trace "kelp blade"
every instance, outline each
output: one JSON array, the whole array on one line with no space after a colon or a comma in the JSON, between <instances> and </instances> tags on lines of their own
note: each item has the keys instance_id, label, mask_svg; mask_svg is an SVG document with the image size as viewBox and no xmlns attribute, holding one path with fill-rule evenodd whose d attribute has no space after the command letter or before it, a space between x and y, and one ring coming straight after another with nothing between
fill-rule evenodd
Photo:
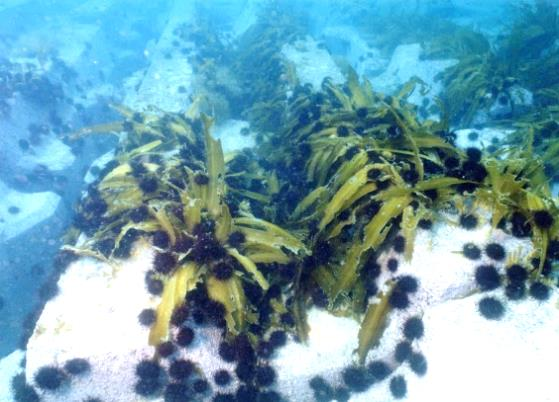
<instances>
[{"instance_id":1,"label":"kelp blade","mask_svg":"<svg viewBox=\"0 0 559 402\"><path fill-rule=\"evenodd\" d=\"M358 344L357 353L360 364L363 364L368 352L380 339L383 332L390 307L389 300L392 289L392 287L380 296L380 301L376 304L370 304L368 307L360 327L358 335Z\"/></svg>"},{"instance_id":2,"label":"kelp blade","mask_svg":"<svg viewBox=\"0 0 559 402\"><path fill-rule=\"evenodd\" d=\"M196 264L189 263L180 267L165 284L160 303L156 310L156 321L150 330L149 337L149 344L155 346L168 338L169 323L172 315L175 308L183 302L187 293L195 287L198 279L198 274Z\"/></svg>"}]
</instances>

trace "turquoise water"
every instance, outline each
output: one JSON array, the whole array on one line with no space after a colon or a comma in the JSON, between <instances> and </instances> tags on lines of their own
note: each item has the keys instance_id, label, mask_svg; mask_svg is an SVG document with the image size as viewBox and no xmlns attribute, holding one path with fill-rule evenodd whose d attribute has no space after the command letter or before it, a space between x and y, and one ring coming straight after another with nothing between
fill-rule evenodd
<instances>
[{"instance_id":1,"label":"turquoise water","mask_svg":"<svg viewBox=\"0 0 559 402\"><path fill-rule=\"evenodd\" d=\"M327 110L316 94L330 94L324 82L333 84L351 96L352 77L374 91L381 103L401 106L444 144L473 162L468 151L499 160L510 158L509 149L530 149L532 158L545 175L522 188L550 196L529 211L548 208L555 217L553 197L557 197L559 120L559 18L554 0L525 3L506 1L285 1L36 1L0 1L0 358L26 346L46 302L58 294L58 281L68 262L58 251L65 244L75 245L79 233L88 238L114 223L105 214L109 201L97 205L94 189L111 169L105 168L116 153L119 164L127 151L148 141L126 142L139 132L152 139L170 139L174 129L162 129L158 137L140 124L175 113L189 115L184 124L196 133L200 112L214 117L213 134L221 140L226 156L228 185L235 190L226 199L234 216L242 214L241 196L251 198L251 213L295 232L310 232L314 253L323 245L312 234L319 222L305 221L306 228L297 227L292 219L296 207L311 190L336 181L325 170L322 182L310 180L305 144L282 142L286 137L305 130ZM354 135L403 145L402 128L372 119L364 126L356 118L348 124ZM442 153L424 158L444 167L446 176L483 183L486 177L452 168L449 156ZM296 116L292 111L298 95L316 104ZM398 165L407 183L417 183L416 171L405 163ZM513 229L522 232L526 222L540 228L537 215L512 224ZM161 180L160 160L146 157L142 163L153 163L153 176ZM355 112L371 116L372 104L354 104ZM117 257L114 240L106 254L98 243L95 250L108 257ZM329 304L328 295L312 293L313 304ZM549 241L556 241L556 227L549 224ZM346 228L343 235L356 239L360 237ZM271 189L273 179L279 182L274 193ZM546 261L555 262L549 250ZM249 170L250 179L239 178ZM254 164L236 169L235 164ZM348 135L338 128L336 136ZM327 107L340 108L334 101ZM556 281L551 273L548 284Z\"/></svg>"}]
</instances>

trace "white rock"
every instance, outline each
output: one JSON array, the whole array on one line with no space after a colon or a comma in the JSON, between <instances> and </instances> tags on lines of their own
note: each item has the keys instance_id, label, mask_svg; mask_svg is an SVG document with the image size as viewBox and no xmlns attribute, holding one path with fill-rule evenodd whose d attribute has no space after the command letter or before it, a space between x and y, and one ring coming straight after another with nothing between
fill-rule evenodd
<instances>
[{"instance_id":1,"label":"white rock","mask_svg":"<svg viewBox=\"0 0 559 402\"><path fill-rule=\"evenodd\" d=\"M387 325L379 344L368 354L368 360L381 359L390 364L397 374L405 375L408 385L409 401L440 400L497 400L498 391L514 401L515 394L527 398L528 393L535 392L535 402L551 401L554 394L551 365L559 358L555 345L559 340L559 317L556 313L557 293L550 302L541 303L530 300L519 302L505 302L506 314L500 323L480 318L477 303L485 294L476 293L474 274L476 266L490 261L485 257L473 263L461 254L463 243L472 242L482 248L490 241L504 245L508 257L504 263L495 264L502 275L506 264L518 261L526 263L532 250L531 241L516 239L482 222L475 231L458 228L456 216L446 215L430 231L418 230L412 261L406 262L401 259L396 275L412 275L418 278L421 287L412 297L409 310L392 310L388 316ZM92 372L84 377L71 380L71 387L43 395L45 401L82 400L88 396L102 396L105 401L140 401L133 391L136 380L134 369L137 361L153 356L153 348L147 345L148 330L139 325L137 317L142 308L156 308L158 300L145 291L144 277L151 264L152 252L145 243L140 243L129 261L113 266L84 258L70 266L59 282L60 294L46 305L28 345L26 373L28 381L33 382L33 375L43 365L61 365L69 358L80 357L88 359L92 365ZM335 317L323 311L313 309L309 313L310 334L308 345L291 342L277 352L272 364L279 374L275 388L290 400L304 402L314 400L308 381L315 375L321 375L334 386L342 385L341 371L355 361L354 351L357 346L359 322L351 318ZM398 365L392 357L396 344L403 339L402 330L404 323L412 315L423 316L426 334L420 341L414 341L414 349L422 352L428 360L428 373L420 379L405 365ZM221 336L217 329L197 328L196 343L182 352L183 357L195 360L208 378L219 368L233 369L233 365L221 361L215 353ZM392 401L387 380L360 394L354 394L352 401ZM378 284L386 283L394 276L386 267L387 261L396 255L389 249L378 258L382 271ZM491 292L503 301L502 289ZM239 383L235 380L226 390L234 390ZM539 383L536 391L528 384Z\"/></svg>"},{"instance_id":2,"label":"white rock","mask_svg":"<svg viewBox=\"0 0 559 402\"><path fill-rule=\"evenodd\" d=\"M91 373L71 379L70 384L54 392L40 392L44 402L57 402L63 400L81 401L89 397L100 397L106 402L136 402L142 399L133 391L137 380L135 372L136 364L143 359L153 358L154 348L148 345L148 329L139 324L138 315L144 308L157 308L159 299L149 294L145 288L145 274L152 266L152 250L141 241L128 261L112 266L88 258L84 258L69 266L59 282L60 291L57 297L48 302L44 309L27 346L26 375L28 383L34 384L34 374L45 365L62 366L65 361L74 358L85 358L91 365ZM216 352L221 336L220 331L214 328L197 329L195 342L178 355L195 361L203 372L210 376L219 369L233 370L232 364L222 362ZM229 388L239 386L234 380Z\"/></svg>"},{"instance_id":3,"label":"white rock","mask_svg":"<svg viewBox=\"0 0 559 402\"><path fill-rule=\"evenodd\" d=\"M100 157L93 161L84 178L84 182L88 184L92 183L97 177L97 176L92 173L92 169L94 168L102 170L108 162L114 158L115 150L112 150L108 152L100 156Z\"/></svg>"},{"instance_id":4,"label":"white rock","mask_svg":"<svg viewBox=\"0 0 559 402\"><path fill-rule=\"evenodd\" d=\"M58 195L52 192L26 193L19 192L7 186L0 180L0 194L3 194L0 198L0 240L5 241L15 237L52 216L56 210L61 199ZM13 214L8 211L11 206L18 207L20 212Z\"/></svg>"},{"instance_id":5,"label":"white rock","mask_svg":"<svg viewBox=\"0 0 559 402\"><path fill-rule=\"evenodd\" d=\"M230 119L216 126L212 133L215 138L221 141L224 153L225 152L237 151L246 148L252 148L255 144L254 133L249 131L246 135L240 134L244 129L249 130L249 124L247 121Z\"/></svg>"},{"instance_id":6,"label":"white rock","mask_svg":"<svg viewBox=\"0 0 559 402\"><path fill-rule=\"evenodd\" d=\"M191 84L193 76L192 68L188 61L186 56L181 56L177 55L171 60L166 60L166 63L156 64L152 64L145 74L142 78L141 84L137 91L128 91L124 103L131 108L135 110L145 111L149 110L151 106L156 106L157 108L166 112L180 112L187 109L189 102L188 98L191 91ZM178 89L183 86L185 89L185 93Z\"/></svg>"},{"instance_id":7,"label":"white rock","mask_svg":"<svg viewBox=\"0 0 559 402\"><path fill-rule=\"evenodd\" d=\"M507 91L510 95L512 103L517 107L520 106L527 107L533 105L533 93L527 89L522 87L518 85L514 85Z\"/></svg>"},{"instance_id":8,"label":"white rock","mask_svg":"<svg viewBox=\"0 0 559 402\"><path fill-rule=\"evenodd\" d=\"M75 157L72 152L71 148L55 137L50 135L43 139L39 145L33 147L33 153L27 153L23 154L19 162L20 165L30 167L34 167L37 165L45 165L51 171L61 171L68 168L73 164Z\"/></svg>"},{"instance_id":9,"label":"white rock","mask_svg":"<svg viewBox=\"0 0 559 402\"><path fill-rule=\"evenodd\" d=\"M234 21L231 33L234 40L240 37L249 30L251 26L257 22L257 16L261 2L258 0L247 0L242 8L240 15Z\"/></svg>"},{"instance_id":10,"label":"white rock","mask_svg":"<svg viewBox=\"0 0 559 402\"><path fill-rule=\"evenodd\" d=\"M476 114L474 118L474 123L479 124L485 124L489 119L509 118L514 114L518 114L530 108L533 104L533 94L528 90L518 85L513 85L513 86L499 94L489 108L490 109L480 109Z\"/></svg>"},{"instance_id":11,"label":"white rock","mask_svg":"<svg viewBox=\"0 0 559 402\"><path fill-rule=\"evenodd\" d=\"M94 396L101 397L106 401L131 401L135 381L134 362L150 356L152 351L147 342L148 331L138 323L138 315L142 309L155 306L155 300L151 300L145 289L144 276L149 267L152 254L144 249L126 263L112 267L94 260L84 258L71 265L59 281L60 292L58 296L46 304L34 332L27 345L26 376L29 383L34 384L34 375L42 366L54 364L60 366L66 361L73 358L86 358L92 366L91 374L73 379L71 386L54 393L43 394L44 401L81 400Z\"/></svg>"},{"instance_id":12,"label":"white rock","mask_svg":"<svg viewBox=\"0 0 559 402\"><path fill-rule=\"evenodd\" d=\"M481 149L485 149L490 146L502 144L514 130L508 129L487 127L480 129L464 129L456 130L455 132L457 136L456 141L456 146L463 149L470 147L476 147ZM477 138L475 138L475 134L477 134Z\"/></svg>"},{"instance_id":13,"label":"white rock","mask_svg":"<svg viewBox=\"0 0 559 402\"><path fill-rule=\"evenodd\" d=\"M443 88L441 82L435 82L435 76L449 67L456 64L457 60L423 60L420 58L422 51L421 44L410 44L408 45L401 45L396 48L385 72L375 77L368 77L373 85L375 90L389 94L393 94L396 91L404 84L414 77L418 77L425 82L429 91L425 96L420 95L419 85L407 100L410 102L420 106L426 97L430 102L441 93Z\"/></svg>"},{"instance_id":14,"label":"white rock","mask_svg":"<svg viewBox=\"0 0 559 402\"><path fill-rule=\"evenodd\" d=\"M334 60L327 50L318 47L318 43L308 35L304 40L299 40L292 44L287 44L283 46L281 52L288 62L293 63L295 67L297 76L301 85L310 84L316 91L320 90L323 81L326 77L330 77L335 84L343 84L345 79L340 69L336 64Z\"/></svg>"},{"instance_id":15,"label":"white rock","mask_svg":"<svg viewBox=\"0 0 559 402\"><path fill-rule=\"evenodd\" d=\"M175 2L169 14L169 20L153 52L150 52L149 56L151 63L147 70L135 73L131 78L129 82L125 83L127 89L124 104L134 110L141 111L146 111L155 106L159 110L166 112L181 112L186 110L190 103L189 97L192 93L193 70L186 56L173 47L172 43L175 38L174 31L180 25L186 23L193 14L194 3L188 2ZM170 59L166 57L167 54L171 55Z\"/></svg>"},{"instance_id":16,"label":"white rock","mask_svg":"<svg viewBox=\"0 0 559 402\"><path fill-rule=\"evenodd\" d=\"M400 366L393 360L393 352L398 342L403 340L402 330L405 320L415 314L427 316L431 310L437 311L439 305L454 304L456 299L468 300L468 307L477 315L477 297L466 297L476 290L474 275L475 267L489 261L485 257L474 264L461 254L463 243L474 242L482 249L489 240L504 244L508 256L515 255L520 259L526 259L531 249L530 243L507 235L500 230L493 230L487 225L481 225L477 230L467 230L448 224L436 224L432 231L418 231L412 260L408 263L400 260L397 275L411 275L419 279L420 290L410 298L412 305L407 311L392 310L389 316L386 329L378 346L369 352L368 360L381 359L389 363L396 369L394 374L402 374L407 378L416 377L406 365ZM355 361L353 353L357 347L359 323L349 318L335 318L324 312L314 310L309 313L310 337L307 347L293 343L280 350L275 364L280 374L279 381L281 392L298 401L315 401L308 383L313 376L321 375L333 386L343 386L340 371ZM351 401L393 401L387 382L383 381L362 394L355 394ZM396 256L393 250L382 254L378 260L383 269L378 283L385 283L393 276L386 267L388 259ZM426 338L438 331L446 331L444 321L431 325L425 321ZM483 336L492 337L491 326ZM457 219L449 215L442 218L452 221ZM413 391L410 387L410 397L416 401ZM434 400L426 393L423 400ZM415 345L423 352L422 342ZM468 387L470 383L463 383L460 387ZM428 362L431 356L425 352ZM559 316L555 324L559 326ZM498 270L503 273L502 265Z\"/></svg>"},{"instance_id":17,"label":"white rock","mask_svg":"<svg viewBox=\"0 0 559 402\"><path fill-rule=\"evenodd\" d=\"M539 302L531 299L520 302L507 302L505 316L499 321L485 320L476 310L477 302L486 295L477 295L438 306L424 316L427 333L421 344L421 349L428 358L429 373L421 380L410 382L410 401L442 400L453 394L453 401L463 402L475 400L532 401L556 401L555 377L554 368L559 357L559 351L554 347L559 337L559 321L557 313L558 294L556 290L548 302ZM501 290L494 292L500 300L504 300Z\"/></svg>"},{"instance_id":18,"label":"white rock","mask_svg":"<svg viewBox=\"0 0 559 402\"><path fill-rule=\"evenodd\" d=\"M86 91L80 96L80 103L85 107L94 107L99 101L99 99L106 98L120 98L124 97L123 92L123 88L119 86L116 87L109 83L101 83L103 84L98 84L90 88Z\"/></svg>"},{"instance_id":19,"label":"white rock","mask_svg":"<svg viewBox=\"0 0 559 402\"><path fill-rule=\"evenodd\" d=\"M388 61L383 57L378 49L370 47L366 42L354 28L350 26L328 26L321 31L320 38L324 40L329 47L340 51L339 55L349 62L359 76L372 76L377 75L386 68ZM331 52L337 56L336 50Z\"/></svg>"},{"instance_id":20,"label":"white rock","mask_svg":"<svg viewBox=\"0 0 559 402\"><path fill-rule=\"evenodd\" d=\"M52 18L45 18L42 24L35 27L35 29L24 32L17 37L17 41L12 45L15 50L14 55L20 53L24 55L37 55L41 67L47 70L52 66L52 62L49 58L51 53L56 53L57 57L69 65L75 65L83 54L86 49L86 44L91 42L99 30L99 24L87 24L79 23L74 20L70 25L65 17L59 16Z\"/></svg>"},{"instance_id":21,"label":"white rock","mask_svg":"<svg viewBox=\"0 0 559 402\"><path fill-rule=\"evenodd\" d=\"M11 385L13 377L23 371L21 364L25 356L25 352L21 350L17 350L1 359L0 360L0 401L5 402L12 402L13 398L11 390Z\"/></svg>"}]
</instances>

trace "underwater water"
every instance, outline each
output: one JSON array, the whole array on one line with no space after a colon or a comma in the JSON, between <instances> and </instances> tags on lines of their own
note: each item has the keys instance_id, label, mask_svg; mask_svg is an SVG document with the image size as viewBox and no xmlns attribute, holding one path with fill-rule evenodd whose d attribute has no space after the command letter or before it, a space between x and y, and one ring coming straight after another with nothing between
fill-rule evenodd
<instances>
[{"instance_id":1,"label":"underwater water","mask_svg":"<svg viewBox=\"0 0 559 402\"><path fill-rule=\"evenodd\" d=\"M559 5L558 1L396 0L349 1L287 0L134 1L0 0L0 401L176 401L353 401L555 401L554 370L558 352L559 182Z\"/></svg>"}]
</instances>

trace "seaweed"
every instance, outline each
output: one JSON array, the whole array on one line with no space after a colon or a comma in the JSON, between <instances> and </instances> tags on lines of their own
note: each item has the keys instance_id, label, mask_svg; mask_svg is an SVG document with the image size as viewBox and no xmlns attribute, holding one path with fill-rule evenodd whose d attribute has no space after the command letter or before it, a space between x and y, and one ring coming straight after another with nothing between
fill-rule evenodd
<instances>
[{"instance_id":1,"label":"seaweed","mask_svg":"<svg viewBox=\"0 0 559 402\"><path fill-rule=\"evenodd\" d=\"M145 114L141 120L144 126L126 125L120 151L116 156L116 166L97 182L90 192L106 204L95 216L109 222L98 227L77 247L67 246L83 255L91 256L112 264L118 264L111 255L107 258L94 250L95 244L108 236L114 236L114 253L132 231L148 234L163 231L168 235L171 252L180 240L188 239L189 248L174 252L179 263L167 274L156 274L165 283L157 311L157 318L149 333L149 344L155 346L168 339L170 319L176 308L182 304L186 296L200 285L206 287L209 298L224 305L227 332L232 336L248 330L248 324L258 321L259 308L249 302L244 293L243 282L255 283L265 291L274 278L262 272L258 264L287 264L307 254L306 246L294 235L276 225L254 216L246 206L232 215L226 201L228 187L226 181L228 171L220 142L210 137L212 119L204 115L198 120L190 120L179 114L165 114L157 117ZM221 280L212 275L212 266L227 258L238 261L231 279ZM146 212L141 221L129 222L130 213L144 207ZM155 191L145 191L141 183L147 175L155 181ZM243 241L233 246L228 244L232 233L242 233ZM136 136L137 131L149 127L159 139L153 140L153 136ZM255 177L250 171L237 175L239 185L255 178L245 180L245 176ZM79 209L84 214L91 203L87 196ZM275 309L278 316L288 310L277 305ZM195 179L203 172L205 180ZM241 186L239 193L248 192Z\"/></svg>"},{"instance_id":2,"label":"seaweed","mask_svg":"<svg viewBox=\"0 0 559 402\"><path fill-rule=\"evenodd\" d=\"M251 125L261 132L273 131L277 127L285 123L285 117L288 86L296 83L295 74L288 64L284 62L280 55L282 44L291 42L302 32L295 21L296 17L273 5L261 8L259 21L250 27L238 41L238 51L234 52L232 70L236 75L243 89L243 99L241 103L244 107L240 115L250 121ZM281 81L282 76L290 79Z\"/></svg>"},{"instance_id":3,"label":"seaweed","mask_svg":"<svg viewBox=\"0 0 559 402\"><path fill-rule=\"evenodd\" d=\"M525 4L518 7L516 19L508 31L496 45L483 51L470 54L466 53L460 56L458 64L448 68L437 77L443 83L444 91L441 97L453 123L468 125L473 122L477 112L489 109L499 98L512 102L513 112L518 113L515 109L513 90L517 85L534 93L536 103L542 102L551 89L556 88L559 84L559 49L553 45L559 29L559 16L557 6L542 0L532 5Z\"/></svg>"},{"instance_id":4,"label":"seaweed","mask_svg":"<svg viewBox=\"0 0 559 402\"><path fill-rule=\"evenodd\" d=\"M558 177L556 173L559 169L559 144L557 141L557 135L559 135L559 96L551 90L548 90L549 99L551 104L547 105L543 105L537 109L523 115L514 123L515 129L506 139L505 145L509 147L522 147L535 157L540 158L544 166L544 171L550 181L557 182Z\"/></svg>"},{"instance_id":5,"label":"seaweed","mask_svg":"<svg viewBox=\"0 0 559 402\"><path fill-rule=\"evenodd\" d=\"M197 117L198 101L189 113L136 114L125 108L115 107L126 121L79 131L74 138L98 131L115 132L121 139L114 166L96 182L78 209L83 218L80 227L99 221L73 249L114 264L119 263L115 251L135 237L163 231L167 236L178 265L166 274L155 274L165 284L157 311L157 321L150 330L149 343L154 346L168 339L171 315L195 289L203 289L210 299L223 305L227 336L249 334L254 343L262 339L252 324L264 325L264 333L281 324L280 315L292 313L298 338L305 341L309 330L306 315L313 300L333 314L353 317L361 322L356 353L361 364L379 340L390 309L389 300L393 284L387 283L376 293L367 287L366 264L388 248L397 234L405 239L404 259L412 260L417 227L425 216L435 219L437 210L463 210L468 206L484 208L492 214L492 226L506 229L506 223L518 213L532 224L536 212L545 211L555 218L559 214L544 173L544 163L534 156L536 133L548 130L557 119L557 92L548 86L540 90L550 104L541 114L526 115L516 135L528 134L523 147L513 146L483 157L476 166L482 173L476 176L444 164L452 158L458 167L467 164L467 156L447 139L451 123L471 121L480 108L488 108L496 96L521 79L518 70L503 65L500 53L492 51L478 34L464 30L464 38L454 49L433 44L430 55L454 54L462 60L440 76L447 89L440 103L441 121L422 120L417 117L418 108L406 101L414 90L425 91L425 84L417 77L404 84L397 94L389 96L374 92L369 82L348 68L346 85L337 85L327 78L317 94L279 76L289 73L289 66L281 64L278 36L288 42L297 36L286 15L277 14L278 18L263 20L244 35L231 70L237 74L247 98L241 114L251 120L251 125L266 131L254 151L224 155L220 142L210 136L215 115ZM532 240L540 262L532 278L541 276L550 241L558 236L558 219L551 226L533 229ZM273 294L279 285L282 291L263 308L244 292L248 287ZM547 143L544 159L559 164L559 147L553 137ZM106 256L95 251L95 244L107 238L114 238L114 250ZM213 274L215 265L225 262L234 267L231 277L221 278ZM278 281L280 265L295 265L293 279ZM203 75L216 70L214 53ZM152 187L141 184L145 178L156 182ZM285 92L291 86L294 94L288 99ZM146 211L138 221L136 210ZM476 54L464 54L474 48Z\"/></svg>"},{"instance_id":6,"label":"seaweed","mask_svg":"<svg viewBox=\"0 0 559 402\"><path fill-rule=\"evenodd\" d=\"M557 213L540 163L535 163L529 147L518 147L492 157L486 156L479 162L480 175L448 169L442 161L453 157L459 164L468 162L463 152L437 134L439 130L448 130L448 120L420 122L416 116L416 108L406 102L406 98L421 81L411 80L396 96L388 97L373 92L366 80L359 84L351 72L346 86L338 86L327 80L323 84L323 100L319 117L305 121L296 118L308 104L310 95L302 92L289 103L290 123L276 134L282 141L272 137L260 146L259 153L269 155L273 166L281 166L281 159L290 159L293 149L303 142L308 145L310 151L304 161L305 193L293 210L287 223L296 231L309 228L306 242L314 253L303 264L296 294L301 309L312 300L318 287L327 298L326 308L333 314L355 317L361 321L358 352L361 363L382 332L382 324L390 310L386 301L388 292L382 295L366 295L364 268L368 260L390 245L396 231L405 238L404 259L412 260L417 226L425 216L433 217L433 209L463 209L467 204L490 210L495 228L516 213L523 213L529 220L536 209L550 211L554 217ZM538 256L543 260L549 239L555 236L555 226L535 233L532 240ZM291 176L282 176L278 173L280 188L294 186ZM368 297L375 296L385 301L376 307ZM269 152L271 142L276 152ZM320 130L312 130L319 123Z\"/></svg>"},{"instance_id":7,"label":"seaweed","mask_svg":"<svg viewBox=\"0 0 559 402\"><path fill-rule=\"evenodd\" d=\"M195 288L199 279L200 273L195 264L191 263L187 263L179 268L165 283L164 289L161 296L161 300L156 310L156 320L150 329L149 338L149 344L155 346L159 344L168 338L168 332L172 315L175 308L183 303L186 294Z\"/></svg>"},{"instance_id":8,"label":"seaweed","mask_svg":"<svg viewBox=\"0 0 559 402\"><path fill-rule=\"evenodd\" d=\"M519 151L515 147L508 150L505 161L490 160L485 164L488 174L488 187L477 189L476 196L476 203L492 211L492 223L494 228L505 219L510 219L513 214L519 214L531 220L535 211L547 210L555 216L559 211L553 200L548 182L544 172L543 163L533 157L531 147L526 147ZM535 277L540 277L546 254L549 239L557 235L558 227L555 223L551 228L541 229L536 226L532 237L534 248L539 255L540 263Z\"/></svg>"},{"instance_id":9,"label":"seaweed","mask_svg":"<svg viewBox=\"0 0 559 402\"><path fill-rule=\"evenodd\" d=\"M423 57L430 59L460 59L466 56L479 55L484 54L490 50L490 44L487 38L481 33L469 27L458 26L449 23L447 30L425 41L424 45L425 49Z\"/></svg>"},{"instance_id":10,"label":"seaweed","mask_svg":"<svg viewBox=\"0 0 559 402\"><path fill-rule=\"evenodd\" d=\"M539 78L530 77L530 70L537 66L533 64L547 63L549 59L557 56L556 52L550 51L559 32L559 22L558 7L551 2L544 0L539 0L531 4L524 3L519 5L516 12L517 16L508 34L503 39L497 51L501 59L509 65L512 71L519 71L523 77L530 80ZM544 77L557 80L557 74L551 74L547 71Z\"/></svg>"},{"instance_id":11,"label":"seaweed","mask_svg":"<svg viewBox=\"0 0 559 402\"><path fill-rule=\"evenodd\" d=\"M509 76L506 65L502 65L496 55L489 51L480 55L464 56L458 63L448 68L435 78L441 81L444 87L444 91L441 98L452 123L467 125L471 124L479 111L488 111L496 100L497 96L508 88L515 82L515 78Z\"/></svg>"},{"instance_id":12,"label":"seaweed","mask_svg":"<svg viewBox=\"0 0 559 402\"><path fill-rule=\"evenodd\" d=\"M390 307L389 301L393 288L394 284L389 284L387 290L379 295L379 299L378 302L369 304L363 318L358 336L358 345L357 352L359 363L364 364L368 351L372 348L379 342L383 332Z\"/></svg>"}]
</instances>

